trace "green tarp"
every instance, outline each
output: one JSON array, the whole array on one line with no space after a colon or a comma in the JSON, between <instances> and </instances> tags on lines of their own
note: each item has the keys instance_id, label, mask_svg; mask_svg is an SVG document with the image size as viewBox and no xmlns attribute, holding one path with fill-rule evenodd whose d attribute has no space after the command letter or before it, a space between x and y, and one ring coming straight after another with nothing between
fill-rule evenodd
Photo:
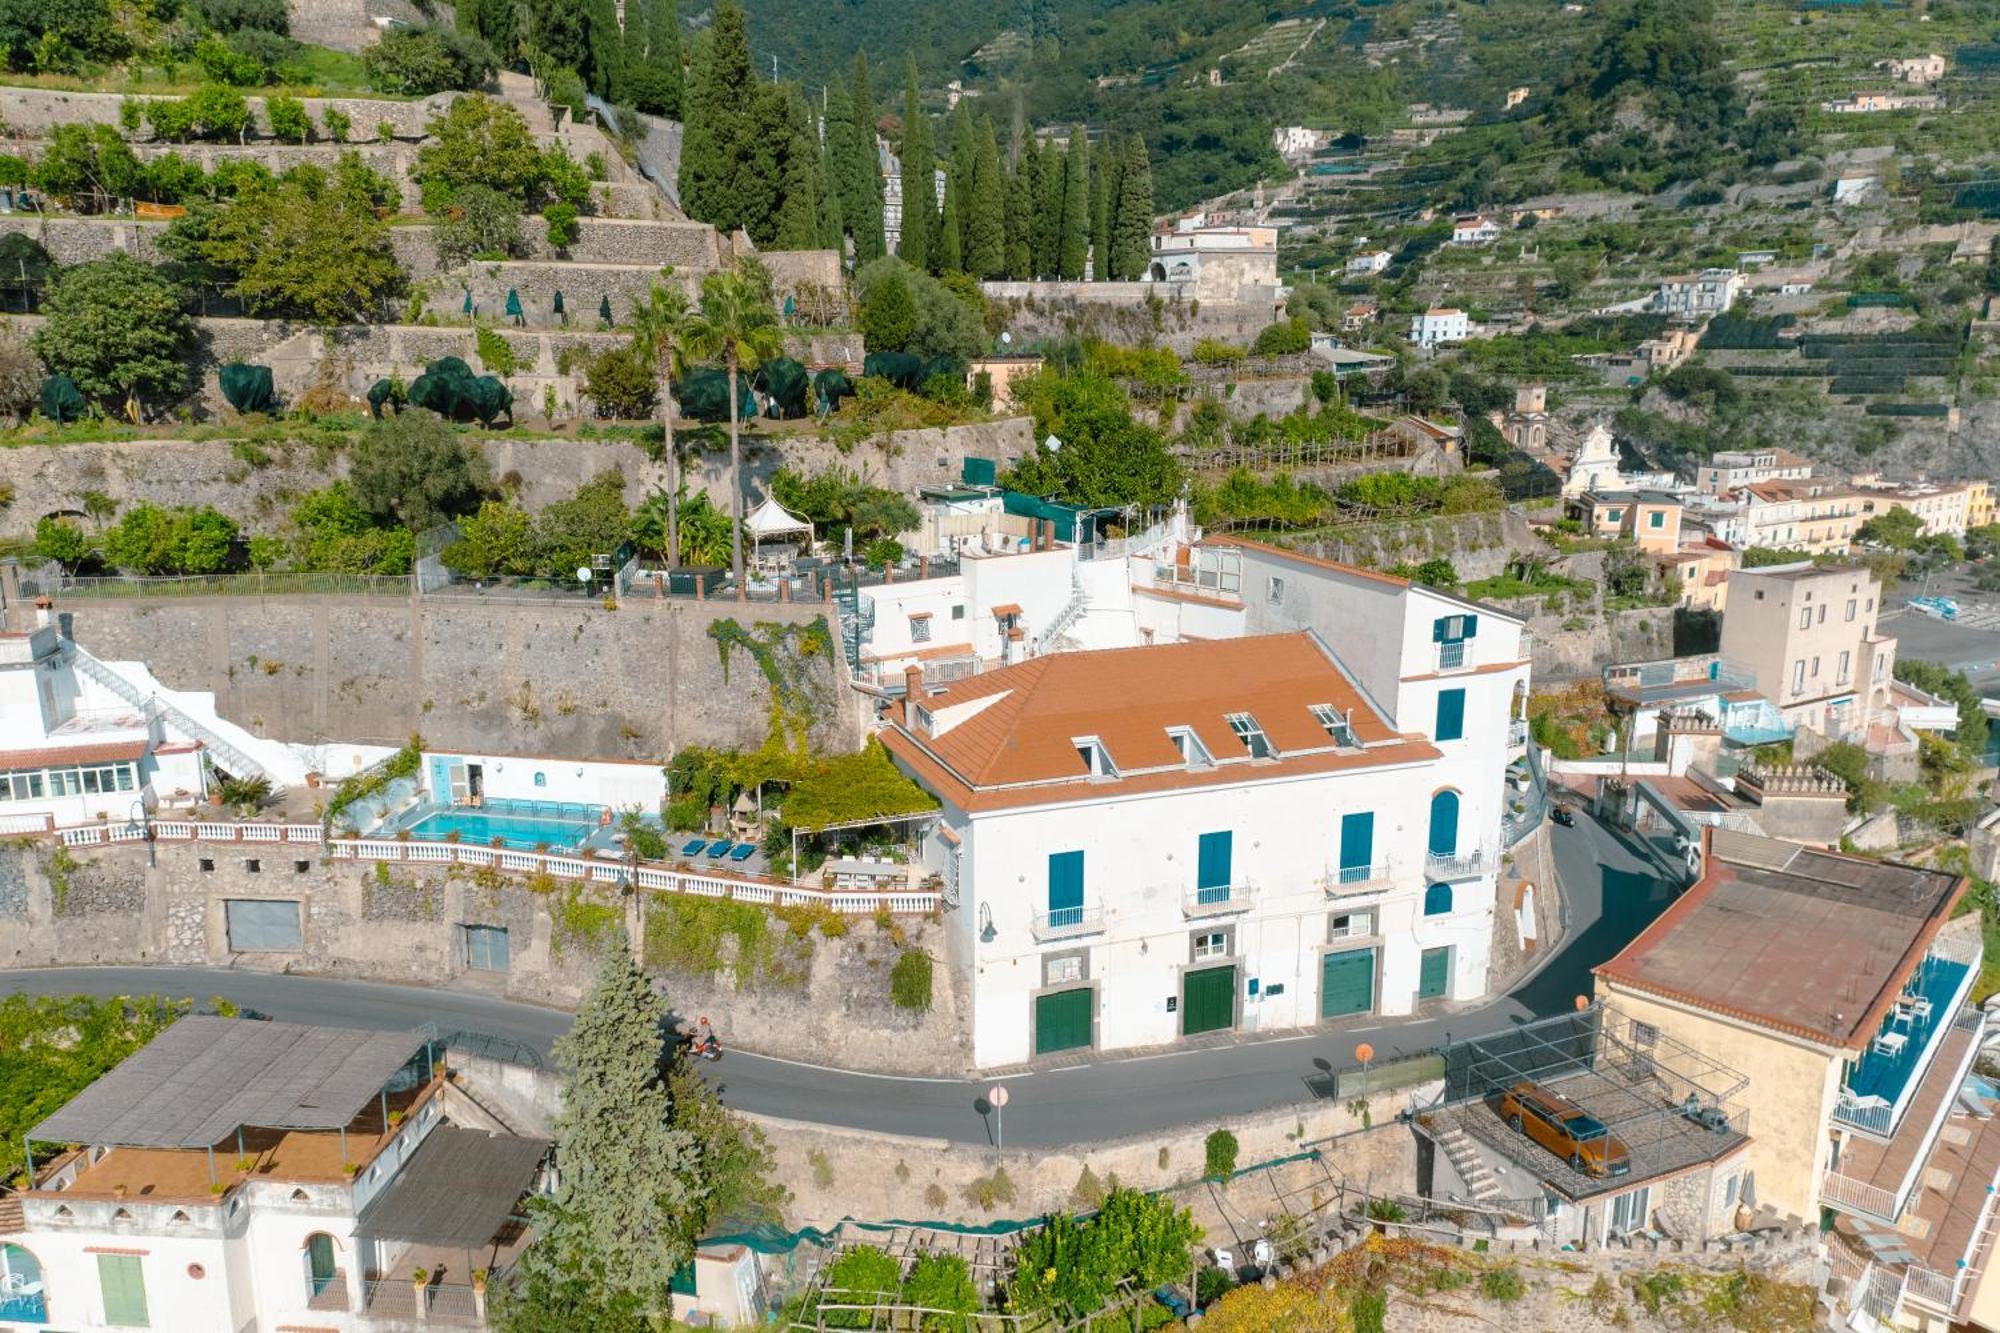
<instances>
[{"instance_id":1,"label":"green tarp","mask_svg":"<svg viewBox=\"0 0 2000 1333\"><path fill-rule=\"evenodd\" d=\"M729 420L728 376L726 370L704 369L692 372L676 384L676 398L682 415L707 423L725 422ZM738 376L738 420L746 420L754 415L755 407L748 376Z\"/></svg>"},{"instance_id":2,"label":"green tarp","mask_svg":"<svg viewBox=\"0 0 2000 1333\"><path fill-rule=\"evenodd\" d=\"M43 380L40 393L40 405L43 416L51 421L59 423L79 420L86 407L86 401L73 379L64 375L54 375Z\"/></svg>"},{"instance_id":3,"label":"green tarp","mask_svg":"<svg viewBox=\"0 0 2000 1333\"><path fill-rule=\"evenodd\" d=\"M965 385L967 368L964 360L948 355L941 355L930 359L923 364L918 383L919 388L927 386L935 379L942 378L961 388Z\"/></svg>"},{"instance_id":4,"label":"green tarp","mask_svg":"<svg viewBox=\"0 0 2000 1333\"><path fill-rule=\"evenodd\" d=\"M906 353L877 352L868 354L864 360L863 373L864 377L879 377L901 389L914 390L919 386L925 365L921 358Z\"/></svg>"},{"instance_id":5,"label":"green tarp","mask_svg":"<svg viewBox=\"0 0 2000 1333\"><path fill-rule=\"evenodd\" d=\"M814 389L819 411L830 412L836 411L841 400L855 396L855 389L845 372L838 368L829 368L819 372L814 378Z\"/></svg>"},{"instance_id":6,"label":"green tarp","mask_svg":"<svg viewBox=\"0 0 2000 1333\"><path fill-rule=\"evenodd\" d=\"M219 368L218 382L225 400L239 413L268 413L276 410L277 404L272 370L267 366L232 363Z\"/></svg>"},{"instance_id":7,"label":"green tarp","mask_svg":"<svg viewBox=\"0 0 2000 1333\"><path fill-rule=\"evenodd\" d=\"M378 419L382 418L384 405L392 407L399 412L403 404L406 400L406 396L393 380L385 377L377 380L370 388L367 394L367 399L372 417Z\"/></svg>"},{"instance_id":8,"label":"green tarp","mask_svg":"<svg viewBox=\"0 0 2000 1333\"><path fill-rule=\"evenodd\" d=\"M1067 542L1095 540L1100 519L1118 515L1117 510L1086 510L1011 491L1003 491L1003 506L1006 513L1054 521L1056 539Z\"/></svg>"},{"instance_id":9,"label":"green tarp","mask_svg":"<svg viewBox=\"0 0 2000 1333\"><path fill-rule=\"evenodd\" d=\"M476 420L488 426L511 410L512 395L501 380L495 375L474 376L466 363L458 357L444 357L428 364L425 371L409 388L409 400L412 404L429 409L450 420L462 422Z\"/></svg>"},{"instance_id":10,"label":"green tarp","mask_svg":"<svg viewBox=\"0 0 2000 1333\"><path fill-rule=\"evenodd\" d=\"M754 387L768 397L766 415L773 419L792 419L805 416L808 410L809 375L804 366L791 358L779 357L761 366L753 380Z\"/></svg>"}]
</instances>

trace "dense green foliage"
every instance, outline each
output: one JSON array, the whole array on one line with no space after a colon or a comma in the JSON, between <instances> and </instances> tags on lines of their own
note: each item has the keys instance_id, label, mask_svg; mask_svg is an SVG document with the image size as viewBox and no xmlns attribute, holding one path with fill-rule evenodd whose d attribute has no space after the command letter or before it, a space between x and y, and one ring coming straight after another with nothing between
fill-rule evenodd
<instances>
[{"instance_id":1,"label":"dense green foliage","mask_svg":"<svg viewBox=\"0 0 2000 1333\"><path fill-rule=\"evenodd\" d=\"M1143 1289L1184 1278L1191 1270L1191 1250L1200 1233L1187 1210L1177 1208L1170 1199L1115 1187L1097 1213L1084 1221L1062 1212L1052 1216L1042 1228L1026 1234L1015 1251L1016 1271L1008 1286L1009 1305L1018 1310L1088 1314L1105 1306L1125 1283Z\"/></svg>"},{"instance_id":2,"label":"dense green foliage","mask_svg":"<svg viewBox=\"0 0 2000 1333\"><path fill-rule=\"evenodd\" d=\"M191 1007L189 1001L170 1001L154 997L30 996L12 993L0 1001L0 1132L18 1148L26 1133L127 1057L134 1054ZM45 1154L52 1145L41 1145Z\"/></svg>"},{"instance_id":3,"label":"dense green foliage","mask_svg":"<svg viewBox=\"0 0 2000 1333\"><path fill-rule=\"evenodd\" d=\"M391 27L363 52L362 61L372 83L381 91L412 96L426 96L443 91L477 89L491 78L498 64L493 48L477 35L438 26Z\"/></svg>"},{"instance_id":4,"label":"dense green foliage","mask_svg":"<svg viewBox=\"0 0 2000 1333\"><path fill-rule=\"evenodd\" d=\"M1004 480L1010 488L1081 507L1170 504L1180 487L1181 471L1158 431L1133 418L1126 390L1117 382L1091 369L1066 374L1050 370L1015 382L1015 400L1034 414L1037 439L1057 436L1061 448L1051 450L1045 443L1020 460Z\"/></svg>"},{"instance_id":5,"label":"dense green foliage","mask_svg":"<svg viewBox=\"0 0 2000 1333\"><path fill-rule=\"evenodd\" d=\"M378 524L394 523L419 533L476 507L487 484L484 456L468 448L450 427L432 414L411 411L372 424L356 444L348 481L354 502Z\"/></svg>"},{"instance_id":6,"label":"dense green foliage","mask_svg":"<svg viewBox=\"0 0 2000 1333\"><path fill-rule=\"evenodd\" d=\"M175 396L186 387L194 334L192 322L183 311L179 290L156 270L122 252L64 270L51 283L43 309L47 322L34 335L31 343L53 374L68 375L85 394L99 398L129 398L135 405L144 398Z\"/></svg>"}]
</instances>

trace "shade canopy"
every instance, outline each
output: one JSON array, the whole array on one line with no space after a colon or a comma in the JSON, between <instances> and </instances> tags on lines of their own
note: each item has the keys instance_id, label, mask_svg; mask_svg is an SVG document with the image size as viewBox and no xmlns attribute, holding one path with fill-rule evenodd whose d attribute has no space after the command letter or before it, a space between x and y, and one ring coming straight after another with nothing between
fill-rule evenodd
<instances>
[{"instance_id":1,"label":"shade canopy","mask_svg":"<svg viewBox=\"0 0 2000 1333\"><path fill-rule=\"evenodd\" d=\"M788 511L773 498L768 497L744 518L745 527L755 541L770 540L789 535L801 535L810 540L813 534L812 523Z\"/></svg>"},{"instance_id":2,"label":"shade canopy","mask_svg":"<svg viewBox=\"0 0 2000 1333\"><path fill-rule=\"evenodd\" d=\"M362 1213L356 1229L366 1236L471 1250L487 1246L517 1208L550 1144L547 1140L442 1126L431 1130L390 1184Z\"/></svg>"}]
</instances>

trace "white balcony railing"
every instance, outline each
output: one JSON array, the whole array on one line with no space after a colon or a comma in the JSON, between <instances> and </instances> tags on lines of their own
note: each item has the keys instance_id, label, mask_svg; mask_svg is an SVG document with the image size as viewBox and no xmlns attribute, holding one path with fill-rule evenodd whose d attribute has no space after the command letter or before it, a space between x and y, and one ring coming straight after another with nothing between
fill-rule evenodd
<instances>
[{"instance_id":1,"label":"white balcony railing","mask_svg":"<svg viewBox=\"0 0 2000 1333\"><path fill-rule=\"evenodd\" d=\"M1036 914L1031 921L1031 932L1038 943L1101 933L1105 927L1103 909L1098 907L1077 907Z\"/></svg>"},{"instance_id":2,"label":"white balcony railing","mask_svg":"<svg viewBox=\"0 0 2000 1333\"><path fill-rule=\"evenodd\" d=\"M1529 736L1529 723L1523 719L1516 719L1509 722L1508 739L1509 749L1521 749L1526 746Z\"/></svg>"},{"instance_id":3,"label":"white balcony railing","mask_svg":"<svg viewBox=\"0 0 2000 1333\"><path fill-rule=\"evenodd\" d=\"M1915 1301L1949 1317L1953 1312L1958 1292L1957 1284L1952 1277L1923 1267L1912 1266L1907 1270L1903 1288L1904 1299Z\"/></svg>"},{"instance_id":4,"label":"white balcony railing","mask_svg":"<svg viewBox=\"0 0 2000 1333\"><path fill-rule=\"evenodd\" d=\"M1328 898L1379 891L1393 882L1390 867L1384 864L1336 867L1328 870L1321 881Z\"/></svg>"},{"instance_id":5,"label":"white balcony railing","mask_svg":"<svg viewBox=\"0 0 2000 1333\"><path fill-rule=\"evenodd\" d=\"M1190 919L1247 912L1251 905L1251 887L1246 883L1185 890L1182 897L1182 908L1185 917Z\"/></svg>"},{"instance_id":6,"label":"white balcony railing","mask_svg":"<svg viewBox=\"0 0 2000 1333\"><path fill-rule=\"evenodd\" d=\"M1426 852L1425 867L1427 876L1433 880L1455 880L1476 878L1486 873L1491 868L1493 857L1486 848L1474 848L1447 854L1435 852Z\"/></svg>"},{"instance_id":7,"label":"white balcony railing","mask_svg":"<svg viewBox=\"0 0 2000 1333\"><path fill-rule=\"evenodd\" d=\"M1468 641L1437 643L1436 663L1438 672L1448 672L1466 669L1472 664Z\"/></svg>"},{"instance_id":8,"label":"white balcony railing","mask_svg":"<svg viewBox=\"0 0 2000 1333\"><path fill-rule=\"evenodd\" d=\"M1897 1220L1897 1199L1891 1191L1829 1170L1822 1180L1822 1204L1868 1218L1893 1226Z\"/></svg>"}]
</instances>

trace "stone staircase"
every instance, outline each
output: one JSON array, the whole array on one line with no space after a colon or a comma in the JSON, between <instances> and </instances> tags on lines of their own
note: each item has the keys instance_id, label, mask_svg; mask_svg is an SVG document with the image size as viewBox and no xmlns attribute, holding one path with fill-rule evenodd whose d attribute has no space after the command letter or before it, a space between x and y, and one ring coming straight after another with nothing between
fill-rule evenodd
<instances>
[{"instance_id":1,"label":"stone staircase","mask_svg":"<svg viewBox=\"0 0 2000 1333\"><path fill-rule=\"evenodd\" d=\"M1457 1126L1449 1126L1433 1132L1433 1139L1465 1186L1471 1200L1478 1203L1488 1203L1501 1197L1500 1183L1470 1138Z\"/></svg>"}]
</instances>

